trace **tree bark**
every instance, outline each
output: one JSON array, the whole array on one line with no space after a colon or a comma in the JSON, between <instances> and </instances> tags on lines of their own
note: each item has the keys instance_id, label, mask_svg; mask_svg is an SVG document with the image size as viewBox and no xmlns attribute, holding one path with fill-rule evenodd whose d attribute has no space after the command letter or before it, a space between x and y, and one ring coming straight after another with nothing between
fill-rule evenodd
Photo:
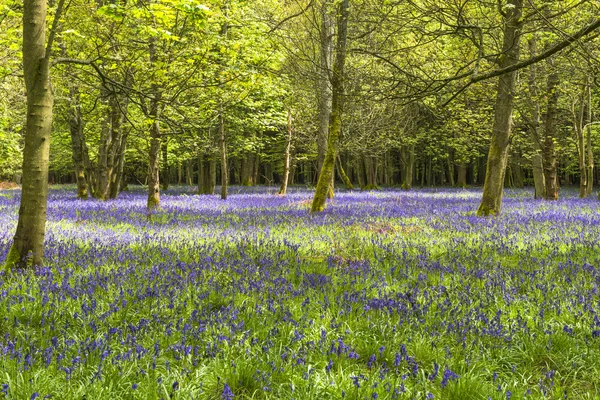
<instances>
[{"instance_id":1,"label":"tree bark","mask_svg":"<svg viewBox=\"0 0 600 400\"><path fill-rule=\"evenodd\" d=\"M462 163L458 163L458 173L457 186L461 188L466 188L467 184L467 168L466 164Z\"/></svg>"},{"instance_id":2,"label":"tree bark","mask_svg":"<svg viewBox=\"0 0 600 400\"><path fill-rule=\"evenodd\" d=\"M344 183L346 189L349 190L355 189L354 188L351 181L344 170L339 154L337 157L337 166L339 174L341 178Z\"/></svg>"},{"instance_id":3,"label":"tree bark","mask_svg":"<svg viewBox=\"0 0 600 400\"><path fill-rule=\"evenodd\" d=\"M594 180L594 161L592 145L592 121L593 117L592 108L592 88L590 84L588 84L587 106L587 130L586 134L587 150L587 179L586 194L589 195L592 193Z\"/></svg>"},{"instance_id":4,"label":"tree bark","mask_svg":"<svg viewBox=\"0 0 600 400\"><path fill-rule=\"evenodd\" d=\"M586 153L587 155L585 132L584 132L587 89L587 84L583 89L580 97L572 102L572 113L576 147L578 155L580 178L580 186L579 197L583 198L587 197L587 176Z\"/></svg>"},{"instance_id":5,"label":"tree bark","mask_svg":"<svg viewBox=\"0 0 600 400\"><path fill-rule=\"evenodd\" d=\"M21 268L30 263L35 266L42 266L47 208L49 155L54 99L51 86L50 71L50 51L52 44L50 39L46 50L46 19L47 9L46 0L25 0L23 4L23 45L22 49L24 77L27 94L27 106L26 129L24 138L22 192L17 227L13 242L5 262L5 269L9 271L15 268ZM60 2L59 9L63 8Z\"/></svg>"},{"instance_id":6,"label":"tree bark","mask_svg":"<svg viewBox=\"0 0 600 400\"><path fill-rule=\"evenodd\" d=\"M290 172L290 161L291 149L293 134L293 128L292 121L293 119L291 110L288 110L287 129L287 133L285 149L284 164L284 171L280 188L278 195L287 195L287 189Z\"/></svg>"},{"instance_id":7,"label":"tree bark","mask_svg":"<svg viewBox=\"0 0 600 400\"><path fill-rule=\"evenodd\" d=\"M69 87L70 96L69 107L69 122L72 150L72 156L75 169L75 173L77 185L77 198L84 199L88 199L88 182L86 178L85 170L83 146L86 144L82 143L83 137L83 127L82 114L80 100L80 94L77 88L72 83Z\"/></svg>"},{"instance_id":8,"label":"tree bark","mask_svg":"<svg viewBox=\"0 0 600 400\"><path fill-rule=\"evenodd\" d=\"M320 61L318 79L318 85L319 91L318 95L319 117L319 126L317 142L317 149L318 153L317 162L317 169L320 173L324 162L327 149L327 144L329 132L329 122L332 109L332 89L330 77L332 73L333 53L333 44L334 28L331 14L332 0L324 0L321 9L320 49Z\"/></svg>"},{"instance_id":9,"label":"tree bark","mask_svg":"<svg viewBox=\"0 0 600 400\"><path fill-rule=\"evenodd\" d=\"M312 212L320 212L324 210L328 193L331 187L332 177L334 173L336 154L337 151L336 146L341 133L344 90L344 72L346 57L347 30L349 11L349 0L342 0L339 7L338 27L335 58L331 79L332 93L332 110L329 121L329 133L327 141L327 150L324 162L319 177L316 190L311 209Z\"/></svg>"},{"instance_id":10,"label":"tree bark","mask_svg":"<svg viewBox=\"0 0 600 400\"><path fill-rule=\"evenodd\" d=\"M169 185L169 181L168 158L168 144L167 140L162 140L161 147L162 158L161 163L162 163L161 184L162 190L164 191L168 190Z\"/></svg>"},{"instance_id":11,"label":"tree bark","mask_svg":"<svg viewBox=\"0 0 600 400\"><path fill-rule=\"evenodd\" d=\"M119 144L115 159L114 166L112 170L110 188L109 194L109 198L116 199L123 185L123 177L125 161L125 153L127 145L127 140L128 132L121 132Z\"/></svg>"},{"instance_id":12,"label":"tree bark","mask_svg":"<svg viewBox=\"0 0 600 400\"><path fill-rule=\"evenodd\" d=\"M411 190L412 188L414 176L415 147L415 146L411 144L410 146L406 146L402 149L403 161L403 180L401 188L404 190Z\"/></svg>"},{"instance_id":13,"label":"tree bark","mask_svg":"<svg viewBox=\"0 0 600 400\"><path fill-rule=\"evenodd\" d=\"M111 106L110 104L101 128L98 152L98 157L96 169L96 180L95 197L100 200L106 200L109 182L108 160L109 156L109 149L111 145L112 135L113 115ZM111 103L112 99L109 99L109 103Z\"/></svg>"},{"instance_id":14,"label":"tree bark","mask_svg":"<svg viewBox=\"0 0 600 400\"><path fill-rule=\"evenodd\" d=\"M219 143L221 159L221 199L226 200L228 196L228 170L226 148L225 128L224 117L221 109L221 111L219 118L220 123L219 124Z\"/></svg>"},{"instance_id":15,"label":"tree bark","mask_svg":"<svg viewBox=\"0 0 600 400\"><path fill-rule=\"evenodd\" d=\"M558 110L558 100L559 94L558 90L559 80L559 76L556 71L552 71L548 77L546 96L548 100L544 124L544 142L543 149L545 188L545 193L544 198L547 200L558 200L558 180L557 163L555 149L555 141L557 137L556 121ZM554 68L552 61L550 67Z\"/></svg>"},{"instance_id":16,"label":"tree bark","mask_svg":"<svg viewBox=\"0 0 600 400\"><path fill-rule=\"evenodd\" d=\"M512 127L512 115L517 75L516 71L500 75L497 92L494 123L488 157L482 201L476 215L483 216L498 215L501 211L504 182ZM502 54L500 58L500 69L507 68L518 63L520 51L520 41L521 37L523 0L509 0L508 4L512 6L506 9L506 15L504 25Z\"/></svg>"}]
</instances>

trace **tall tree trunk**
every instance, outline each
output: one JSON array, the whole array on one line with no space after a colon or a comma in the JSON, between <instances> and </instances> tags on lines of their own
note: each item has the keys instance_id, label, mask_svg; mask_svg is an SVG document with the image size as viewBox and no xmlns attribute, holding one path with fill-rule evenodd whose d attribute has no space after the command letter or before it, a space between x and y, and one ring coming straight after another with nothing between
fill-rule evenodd
<instances>
[{"instance_id":1,"label":"tall tree trunk","mask_svg":"<svg viewBox=\"0 0 600 400\"><path fill-rule=\"evenodd\" d=\"M336 148L341 132L344 90L344 72L346 56L347 29L349 10L349 0L342 0L340 3L338 17L338 29L334 64L331 78L332 90L332 110L329 122L329 133L327 143L327 150L324 162L319 177L316 190L311 209L312 212L320 212L324 210L327 196L332 184L332 177L334 173L336 154L337 150Z\"/></svg>"},{"instance_id":2,"label":"tall tree trunk","mask_svg":"<svg viewBox=\"0 0 600 400\"><path fill-rule=\"evenodd\" d=\"M580 186L579 197L583 198L587 197L587 176L586 153L587 155L585 132L584 133L585 123L585 115L587 91L587 86L584 86L582 93L579 99L573 101L571 105L572 111L575 140L578 157L580 177Z\"/></svg>"},{"instance_id":3,"label":"tall tree trunk","mask_svg":"<svg viewBox=\"0 0 600 400\"><path fill-rule=\"evenodd\" d=\"M49 153L53 111L53 96L50 77L50 51L52 44L50 39L46 49L46 24L47 4L46 0L25 0L23 4L23 45L22 49L23 59L24 77L27 93L27 106L25 140L23 154L23 165L22 192L17 227L13 242L5 262L5 268L9 271L16 267L25 267L30 259L32 264L38 266L43 264L43 250L47 209ZM58 5L57 18L59 18L63 2Z\"/></svg>"},{"instance_id":4,"label":"tall tree trunk","mask_svg":"<svg viewBox=\"0 0 600 400\"><path fill-rule=\"evenodd\" d=\"M318 85L319 91L318 95L319 117L319 127L317 141L317 149L318 153L317 162L317 169L320 175L327 149L327 144L329 132L329 126L330 116L332 109L332 91L331 80L333 57L333 40L334 32L333 19L331 15L332 0L324 0L321 7L320 51L320 61L318 79Z\"/></svg>"},{"instance_id":5,"label":"tall tree trunk","mask_svg":"<svg viewBox=\"0 0 600 400\"><path fill-rule=\"evenodd\" d=\"M220 123L219 124L219 143L221 159L221 199L226 200L228 196L228 173L227 158L226 147L225 128L224 117L221 109L221 112L219 118Z\"/></svg>"},{"instance_id":6,"label":"tall tree trunk","mask_svg":"<svg viewBox=\"0 0 600 400\"><path fill-rule=\"evenodd\" d=\"M149 166L148 173L148 193L147 208L150 210L160 206L160 179L159 175L160 165L161 136L159 119L160 115L160 108L161 94L159 85L153 82L151 89L152 96L150 100L149 115L151 121L150 132ZM157 54L155 38L151 38L149 45L149 54L150 64L153 65L157 62Z\"/></svg>"},{"instance_id":7,"label":"tall tree trunk","mask_svg":"<svg viewBox=\"0 0 600 400\"><path fill-rule=\"evenodd\" d=\"M286 195L287 191L288 182L290 173L290 161L291 149L293 134L293 127L292 122L293 120L292 111L288 109L287 128L287 133L285 149L284 164L284 171L280 188L278 195Z\"/></svg>"},{"instance_id":8,"label":"tall tree trunk","mask_svg":"<svg viewBox=\"0 0 600 400\"><path fill-rule=\"evenodd\" d=\"M88 186L85 171L83 148L83 125L79 91L76 86L71 84L69 87L70 94L69 111L69 122L71 138L72 152L72 156L75 168L75 173L77 185L77 197L81 199L88 199Z\"/></svg>"},{"instance_id":9,"label":"tall tree trunk","mask_svg":"<svg viewBox=\"0 0 600 400\"><path fill-rule=\"evenodd\" d=\"M594 180L594 162L592 144L592 122L593 118L592 105L592 87L590 83L588 83L587 88L587 117L586 115L587 123L586 137L587 147L587 177L586 194L589 195L592 193Z\"/></svg>"},{"instance_id":10,"label":"tall tree trunk","mask_svg":"<svg viewBox=\"0 0 600 400\"><path fill-rule=\"evenodd\" d=\"M548 77L546 96L548 100L544 124L544 144L543 153L544 163L545 193L544 198L547 200L558 200L558 180L557 163L555 149L555 141L557 137L556 121L558 110L558 95L559 76L556 71L552 71ZM554 68L552 60L549 67Z\"/></svg>"},{"instance_id":11,"label":"tall tree trunk","mask_svg":"<svg viewBox=\"0 0 600 400\"><path fill-rule=\"evenodd\" d=\"M168 157L168 144L167 140L163 140L161 144L162 161L162 165L161 182L162 190L164 191L168 190L169 184L169 180Z\"/></svg>"},{"instance_id":12,"label":"tall tree trunk","mask_svg":"<svg viewBox=\"0 0 600 400\"><path fill-rule=\"evenodd\" d=\"M534 194L534 198L538 199L543 198L545 191L545 179L544 175L540 128L541 124L541 119L539 95L537 80L537 74L538 68L536 64L532 64L530 68L528 83L529 91L529 101L531 109L531 121L529 121L529 134L533 152L532 160L533 176L535 190ZM532 55L537 53L537 39L535 35L528 42L529 51Z\"/></svg>"},{"instance_id":13,"label":"tall tree trunk","mask_svg":"<svg viewBox=\"0 0 600 400\"><path fill-rule=\"evenodd\" d=\"M183 181L183 171L182 162L180 161L178 161L177 168L177 177L178 185L181 186Z\"/></svg>"},{"instance_id":14,"label":"tall tree trunk","mask_svg":"<svg viewBox=\"0 0 600 400\"><path fill-rule=\"evenodd\" d=\"M110 103L101 128L98 152L95 195L97 199L106 201L109 182L109 160L109 155L112 138L113 113ZM112 101L109 98L109 103Z\"/></svg>"},{"instance_id":15,"label":"tall tree trunk","mask_svg":"<svg viewBox=\"0 0 600 400\"><path fill-rule=\"evenodd\" d=\"M152 101L150 116L152 119L152 123L150 129L150 144L149 159L148 182L148 193L147 208L150 209L160 206L159 168L160 150L160 144L161 140L160 133L160 128L158 118L158 105L155 97Z\"/></svg>"},{"instance_id":16,"label":"tall tree trunk","mask_svg":"<svg viewBox=\"0 0 600 400\"><path fill-rule=\"evenodd\" d=\"M482 216L496 215L501 212L503 190L512 126L512 115L517 75L516 71L499 76L495 110L495 115L491 141L489 152L482 201L476 215ZM509 0L505 18L504 22L502 55L500 59L500 68L510 67L519 61L522 18L523 0Z\"/></svg>"}]
</instances>

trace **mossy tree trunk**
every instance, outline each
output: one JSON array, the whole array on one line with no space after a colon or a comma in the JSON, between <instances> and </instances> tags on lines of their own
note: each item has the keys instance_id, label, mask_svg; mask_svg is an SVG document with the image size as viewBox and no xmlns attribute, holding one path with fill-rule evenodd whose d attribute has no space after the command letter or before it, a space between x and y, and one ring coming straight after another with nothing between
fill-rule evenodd
<instances>
[{"instance_id":1,"label":"mossy tree trunk","mask_svg":"<svg viewBox=\"0 0 600 400\"><path fill-rule=\"evenodd\" d=\"M54 100L51 86L50 71L50 58L54 32L49 37L48 43L46 43L46 26L47 4L46 0L25 0L23 4L23 43L22 47L24 78L27 94L26 128L24 141L22 191L16 233L5 263L6 270L24 267L30 263L35 266L43 265L43 256L47 207L49 156ZM59 20L64 1L60 1L57 6L56 17ZM52 29L56 29L56 23Z\"/></svg>"},{"instance_id":2,"label":"mossy tree trunk","mask_svg":"<svg viewBox=\"0 0 600 400\"><path fill-rule=\"evenodd\" d=\"M329 121L329 133L327 141L327 150L324 162L319 177L316 190L311 209L312 212L320 212L324 210L328 193L331 187L332 177L334 172L337 148L336 150L337 143L341 133L344 90L344 74L346 55L347 30L349 10L349 0L341 0L339 8L337 27L337 37L335 53L335 59L331 78L332 94L332 110Z\"/></svg>"},{"instance_id":3,"label":"mossy tree trunk","mask_svg":"<svg viewBox=\"0 0 600 400\"><path fill-rule=\"evenodd\" d=\"M333 46L334 28L332 14L333 0L324 0L321 6L320 47L319 73L317 77L319 117L319 126L317 140L317 171L321 171L325 159L329 132L330 116L332 109L332 89L330 76L332 72L333 54Z\"/></svg>"},{"instance_id":4,"label":"mossy tree trunk","mask_svg":"<svg viewBox=\"0 0 600 400\"><path fill-rule=\"evenodd\" d=\"M486 173L482 200L476 215L483 216L498 215L501 211L503 191L512 126L512 115L517 75L517 71L512 71L499 77L491 142L488 154ZM522 23L523 0L509 0L505 13L504 21L502 54L500 58L500 68L510 67L519 61Z\"/></svg>"},{"instance_id":5,"label":"mossy tree trunk","mask_svg":"<svg viewBox=\"0 0 600 400\"><path fill-rule=\"evenodd\" d=\"M338 154L337 159L337 164L338 172L344 183L346 189L349 190L355 189L350 179L346 173L343 167L341 159Z\"/></svg>"}]
</instances>

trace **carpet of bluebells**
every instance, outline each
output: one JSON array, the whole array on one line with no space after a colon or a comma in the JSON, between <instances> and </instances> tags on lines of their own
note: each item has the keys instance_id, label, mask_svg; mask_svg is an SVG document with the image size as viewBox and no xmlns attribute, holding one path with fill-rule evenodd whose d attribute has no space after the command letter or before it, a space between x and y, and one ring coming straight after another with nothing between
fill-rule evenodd
<instances>
[{"instance_id":1,"label":"carpet of bluebells","mask_svg":"<svg viewBox=\"0 0 600 400\"><path fill-rule=\"evenodd\" d=\"M230 199L193 195L193 188L176 188L162 195L162 208L149 216L145 209L146 197L141 187L122 194L118 201L77 201L72 186L51 189L48 217L46 267L0 277L0 399L420 399L592 399L600 397L600 202L594 197L582 201L566 189L560 201L551 203L532 199L531 191L507 191L501 218L480 219L473 215L481 195L479 190L440 190L341 192L321 215L309 215L311 191L293 187L288 197L275 196L273 188L232 189ZM16 225L19 191L0 191L0 263L6 256Z\"/></svg>"}]
</instances>

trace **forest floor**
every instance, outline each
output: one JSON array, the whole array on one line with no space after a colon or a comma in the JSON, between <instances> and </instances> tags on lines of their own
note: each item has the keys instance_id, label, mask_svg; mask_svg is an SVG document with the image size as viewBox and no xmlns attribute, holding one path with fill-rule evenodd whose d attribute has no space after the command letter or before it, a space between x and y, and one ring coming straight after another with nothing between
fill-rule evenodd
<instances>
[{"instance_id":1,"label":"forest floor","mask_svg":"<svg viewBox=\"0 0 600 400\"><path fill-rule=\"evenodd\" d=\"M50 395L54 399L470 399L591 399L600 397L600 203L596 198L578 199L575 191L562 191L563 199L552 203L533 200L530 190L507 190L502 215L484 220L475 216L481 190L426 189L413 191L341 192L320 215L309 215L311 191L293 187L288 197L275 196L275 188L232 188L229 200L193 195L193 188L175 188L162 195L162 209L147 217L145 193L138 187L109 202L76 201L73 187L54 187L50 194L45 268L0 277L0 399L31 399ZM0 263L6 257L18 217L19 191L0 191Z\"/></svg>"}]
</instances>

